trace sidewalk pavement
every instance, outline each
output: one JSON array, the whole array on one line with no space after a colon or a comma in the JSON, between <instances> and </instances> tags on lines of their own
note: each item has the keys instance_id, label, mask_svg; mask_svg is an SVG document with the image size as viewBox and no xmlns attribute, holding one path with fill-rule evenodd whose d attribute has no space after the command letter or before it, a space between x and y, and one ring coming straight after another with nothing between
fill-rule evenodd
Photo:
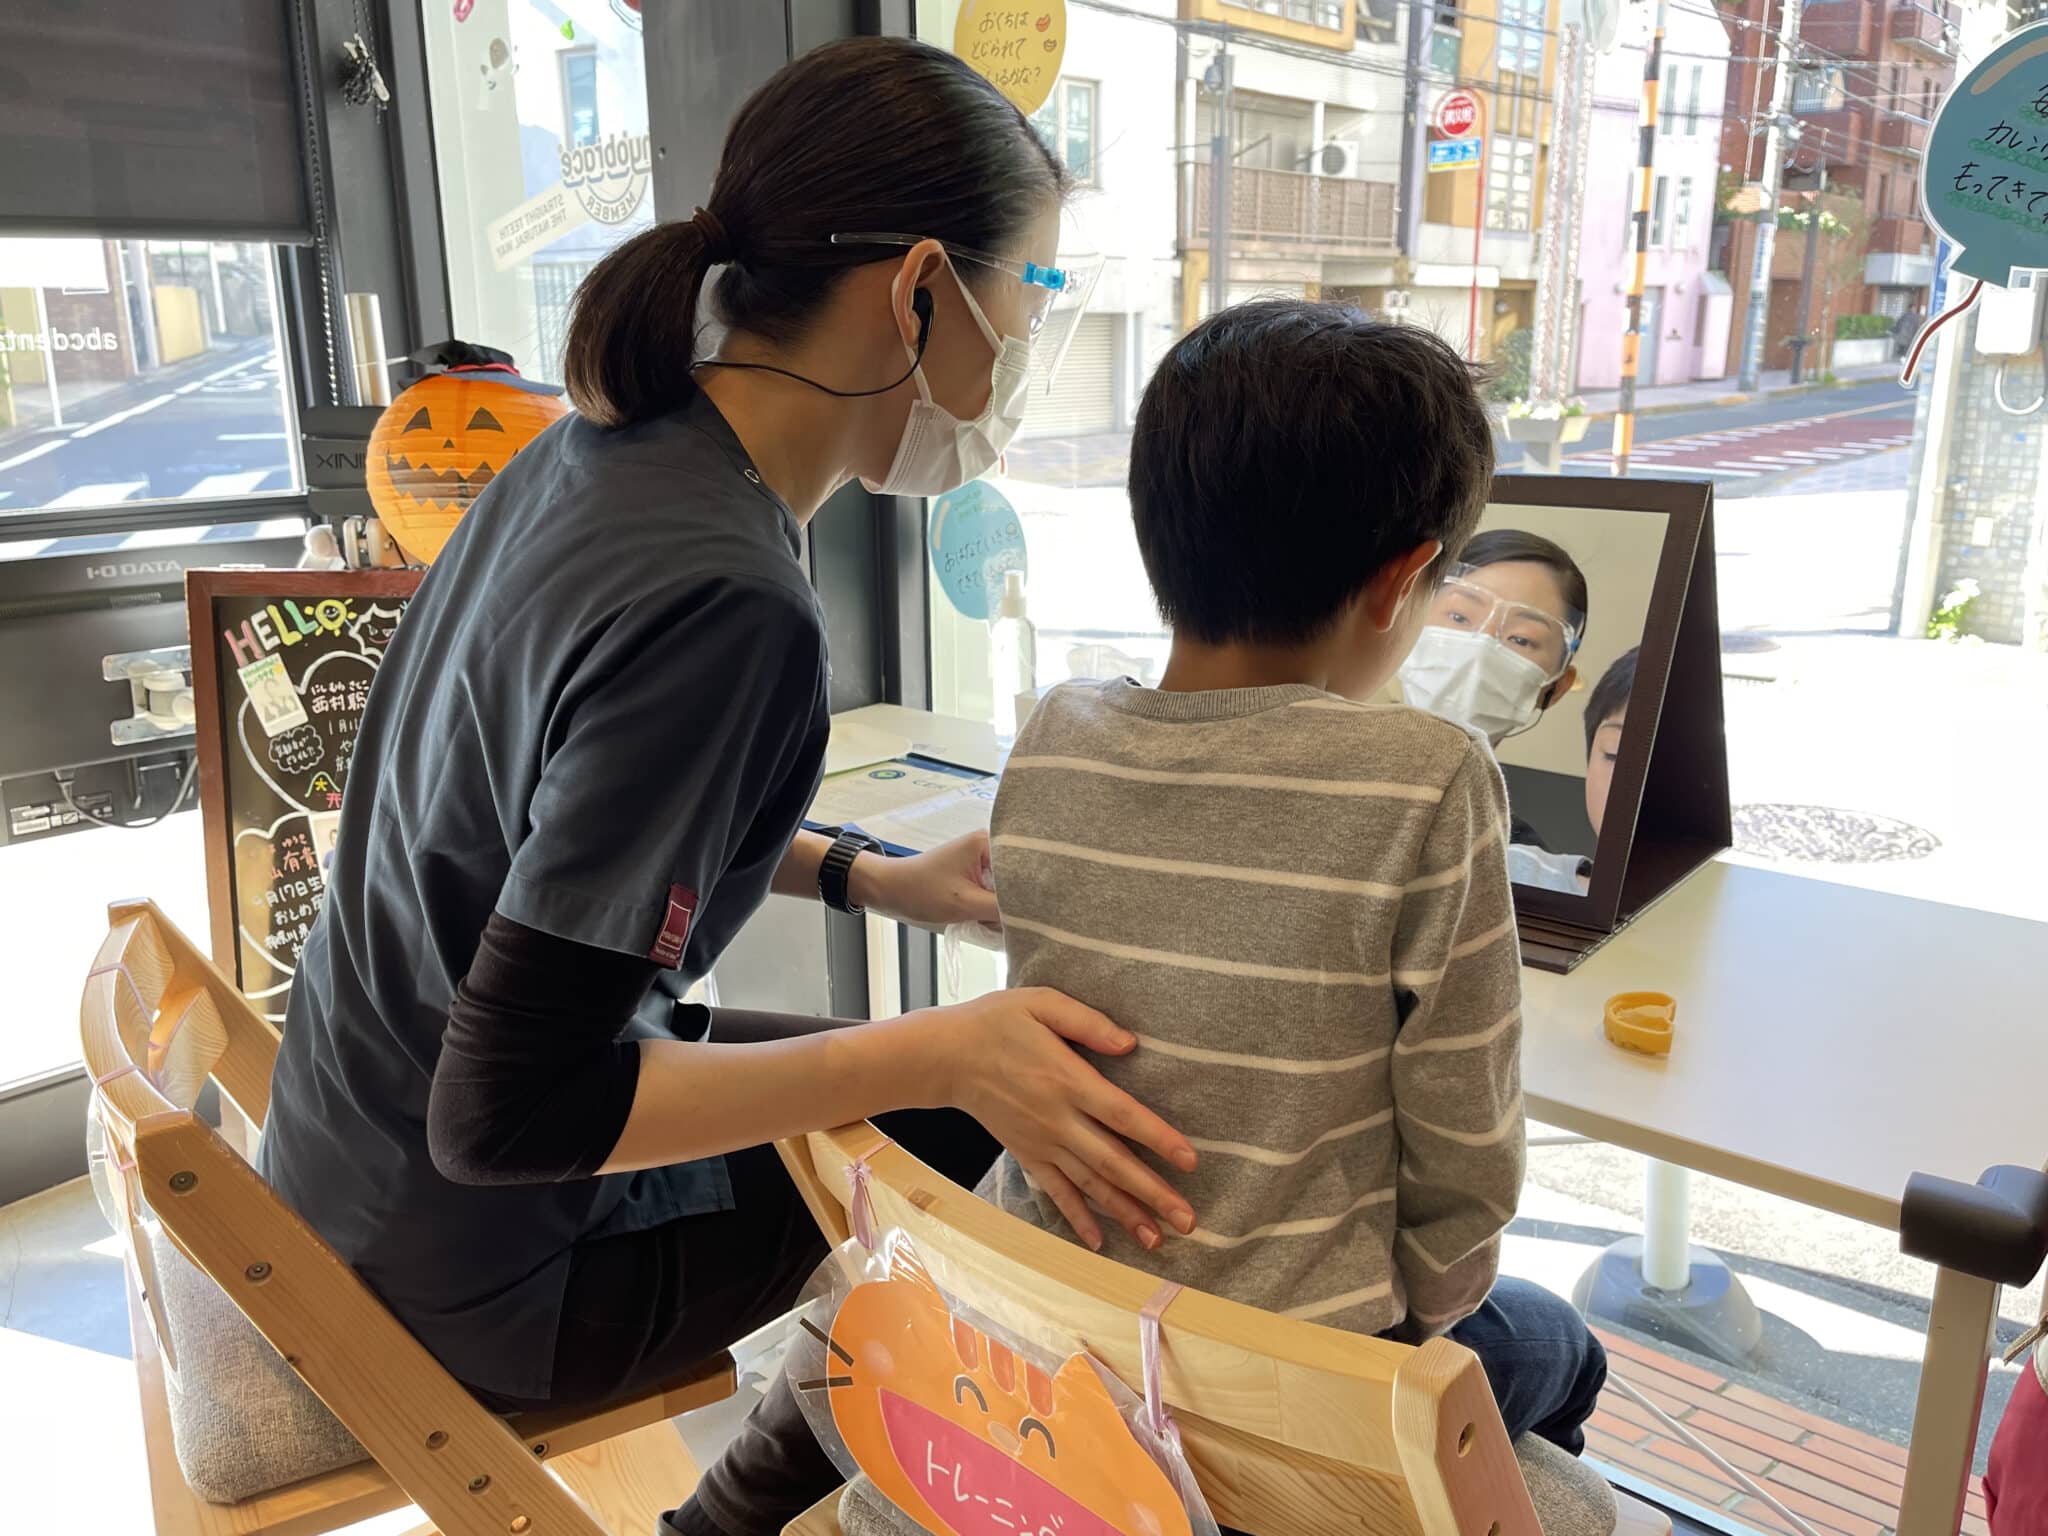
<instances>
[{"instance_id":1,"label":"sidewalk pavement","mask_svg":"<svg viewBox=\"0 0 2048 1536\"><path fill-rule=\"evenodd\" d=\"M1788 370L1770 370L1762 374L1758 391L1746 392L1736 388L1734 377L1637 389L1636 415L1643 416L1707 407L1741 405L1757 399L1821 392L1833 388L1897 377L1897 367L1892 363L1841 370L1833 384L1810 380L1793 385ZM1619 410L1619 390L1601 390L1584 393L1581 397L1586 413L1597 416L1611 415Z\"/></svg>"}]
</instances>

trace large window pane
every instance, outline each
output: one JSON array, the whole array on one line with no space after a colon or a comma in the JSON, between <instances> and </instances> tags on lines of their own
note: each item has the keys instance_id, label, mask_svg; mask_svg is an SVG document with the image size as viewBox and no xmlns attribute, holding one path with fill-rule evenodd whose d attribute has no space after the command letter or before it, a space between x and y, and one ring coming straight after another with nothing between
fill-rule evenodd
<instances>
[{"instance_id":1,"label":"large window pane","mask_svg":"<svg viewBox=\"0 0 2048 1536\"><path fill-rule=\"evenodd\" d=\"M473 5L428 4L423 10L453 319L459 338L507 351L527 376L559 383L571 303L580 281L604 254L653 222L646 90L638 9L608 0L479 0Z\"/></svg>"},{"instance_id":2,"label":"large window pane","mask_svg":"<svg viewBox=\"0 0 2048 1536\"><path fill-rule=\"evenodd\" d=\"M72 239L0 239L0 516L47 509L93 509L163 499L215 500L297 490L296 459L290 441L292 411L280 358L276 264L272 248L244 242Z\"/></svg>"},{"instance_id":3,"label":"large window pane","mask_svg":"<svg viewBox=\"0 0 2048 1536\"><path fill-rule=\"evenodd\" d=\"M1072 165L1072 95L1084 82L1092 103L1092 174L1069 208L1066 241L1111 263L1050 396L1036 400L997 477L1024 533L1041 683L1123 671L1156 681L1169 646L1143 578L1124 489L1137 396L1165 346L1220 303L1273 294L1340 300L1428 328L1495 370L1496 454L1505 472L1538 467L1509 420L1535 407L1587 417L1587 435L1561 453L1564 474L1610 478L1634 272L1645 72L1662 90L1663 131L1652 136L1636 372L1633 477L1707 479L1713 490L1736 856L1823 878L2048 919L2048 829L2029 812L2048 739L2047 410L2035 410L2043 313L2017 298L1954 323L1913 389L1898 385L1899 354L1922 319L1960 295L1916 194L1928 119L1954 77L1955 37L1876 6L1811 6L1775 209L1760 201L1775 7L1762 0L1669 6L1662 57L1651 67L1649 10L1625 7L1613 50L1561 58L1576 8L1535 0L1430 6L1362 4L1320 44L1302 28L1313 9L1262 0L1123 0L1116 7L1072 4L1063 82L1037 120ZM1735 1459L1826 1531L1883 1530L1896 1522L1895 1460L1906 1437L1929 1279L1883 1233L1801 1212L1738 1187L1699 1181L1694 1239L1722 1253L1762 1309L1763 1348L1740 1361L1717 1360L1673 1336L1612 1325L1618 1350L1696 1426L1715 1418L1804 1447L1823 1464L1749 1444ZM1508 1267L1569 1291L1605 1247L1642 1221L1642 1159L1609 1148L1539 1147ZM1610 1401L1601 1447L1721 1518L1773 1530L1776 1516L1702 1470L1653 1419ZM935 593L932 620L936 707L989 717L988 629ZM1427 117L1454 87L1479 96L1485 152L1427 168L1432 133L1403 149L1410 102ZM1958 12L1965 55L2006 24L1996 7ZM950 43L957 5L924 3L922 34ZM999 968L969 953L959 962L959 990L995 983ZM1775 242L1748 337L1757 243L1768 226Z\"/></svg>"}]
</instances>

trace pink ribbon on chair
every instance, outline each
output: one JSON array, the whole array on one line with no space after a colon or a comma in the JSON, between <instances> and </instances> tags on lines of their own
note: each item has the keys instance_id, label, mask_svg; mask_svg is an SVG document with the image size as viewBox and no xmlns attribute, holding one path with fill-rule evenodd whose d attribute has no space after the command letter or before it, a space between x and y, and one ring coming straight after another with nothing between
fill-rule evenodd
<instances>
[{"instance_id":1,"label":"pink ribbon on chair","mask_svg":"<svg viewBox=\"0 0 2048 1536\"><path fill-rule=\"evenodd\" d=\"M872 1159L894 1144L886 1139L848 1165L847 1174L850 1188L849 1221L853 1236L871 1253L875 1247L874 1216L870 1188Z\"/></svg>"},{"instance_id":2,"label":"pink ribbon on chair","mask_svg":"<svg viewBox=\"0 0 2048 1536\"><path fill-rule=\"evenodd\" d=\"M1141 1340L1141 1359L1147 1418L1151 1430L1178 1450L1180 1441L1177 1428L1165 1405L1162 1387L1162 1316L1184 1290L1183 1285L1165 1281L1146 1303L1140 1314Z\"/></svg>"}]
</instances>

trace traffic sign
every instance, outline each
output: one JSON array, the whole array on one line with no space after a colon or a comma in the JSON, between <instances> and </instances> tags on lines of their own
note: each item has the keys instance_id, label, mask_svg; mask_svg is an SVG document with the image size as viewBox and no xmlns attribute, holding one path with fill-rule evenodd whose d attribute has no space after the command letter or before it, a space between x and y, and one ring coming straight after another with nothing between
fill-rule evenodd
<instances>
[{"instance_id":1,"label":"traffic sign","mask_svg":"<svg viewBox=\"0 0 2048 1536\"><path fill-rule=\"evenodd\" d=\"M1438 101L1434 117L1434 127L1446 139L1458 139L1471 132L1478 122L1480 110L1477 98L1471 91L1460 89L1449 92Z\"/></svg>"},{"instance_id":2,"label":"traffic sign","mask_svg":"<svg viewBox=\"0 0 2048 1536\"><path fill-rule=\"evenodd\" d=\"M1476 137L1463 139L1448 139L1433 141L1428 144L1427 170L1431 171L1450 170L1477 164L1480 160L1482 139Z\"/></svg>"}]
</instances>

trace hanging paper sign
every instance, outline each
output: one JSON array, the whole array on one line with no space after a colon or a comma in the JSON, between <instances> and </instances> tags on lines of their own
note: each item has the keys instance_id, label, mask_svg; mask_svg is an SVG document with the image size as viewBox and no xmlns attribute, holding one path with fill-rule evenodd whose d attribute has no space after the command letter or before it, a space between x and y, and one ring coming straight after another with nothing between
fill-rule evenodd
<instances>
[{"instance_id":1,"label":"hanging paper sign","mask_svg":"<svg viewBox=\"0 0 2048 1536\"><path fill-rule=\"evenodd\" d=\"M2012 268L2048 268L2048 23L2022 29L2005 40L1956 83L1936 115L1922 164L1922 203L1928 220L1956 248L1951 266L1960 274L1999 286L2009 286Z\"/></svg>"},{"instance_id":2,"label":"hanging paper sign","mask_svg":"<svg viewBox=\"0 0 2048 1536\"><path fill-rule=\"evenodd\" d=\"M935 579L958 612L971 620L988 621L1001 594L1006 571L1017 570L1028 574L1029 565L1021 521L1011 501L987 482L973 481L936 499L930 520L929 547Z\"/></svg>"},{"instance_id":3,"label":"hanging paper sign","mask_svg":"<svg viewBox=\"0 0 2048 1536\"><path fill-rule=\"evenodd\" d=\"M1008 0L963 0L955 28L954 52L997 88L1020 111L1029 116L1045 104L1058 77L1067 37L1066 0Z\"/></svg>"},{"instance_id":4,"label":"hanging paper sign","mask_svg":"<svg viewBox=\"0 0 2048 1536\"><path fill-rule=\"evenodd\" d=\"M2048 23L2014 32L1956 83L1937 111L1922 161L1921 200L1924 213L1952 258L1937 270L1936 303L1901 365L1901 384L1913 385L1923 352L1936 332L1974 304L1986 285L2011 286L2016 270L2048 267ZM1963 297L1949 308L1945 273L1950 270L1973 280Z\"/></svg>"}]
</instances>

